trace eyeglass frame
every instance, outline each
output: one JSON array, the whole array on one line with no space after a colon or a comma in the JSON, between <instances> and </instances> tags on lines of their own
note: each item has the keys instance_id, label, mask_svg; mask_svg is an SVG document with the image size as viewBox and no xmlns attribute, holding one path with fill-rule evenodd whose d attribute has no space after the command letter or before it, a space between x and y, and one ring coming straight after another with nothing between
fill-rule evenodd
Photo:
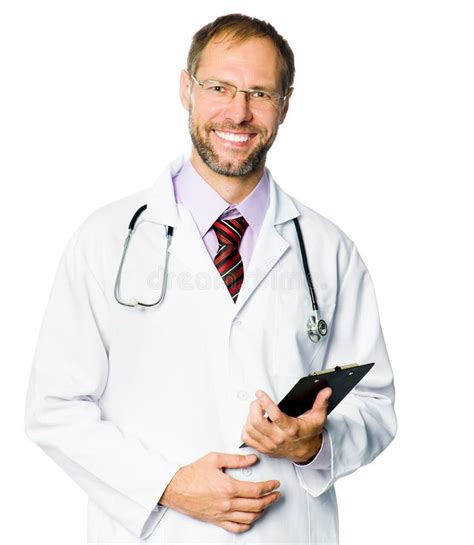
<instances>
[{"instance_id":1,"label":"eyeglass frame","mask_svg":"<svg viewBox=\"0 0 474 545\"><path fill-rule=\"evenodd\" d=\"M194 75L187 72L191 79L201 87L202 89L205 82L211 82L219 84L228 86L236 90L235 91L232 97L232 101L238 93L236 92L242 92L246 94L246 98L249 103L251 103L249 94L253 92L263 92L267 93L272 96L277 97L278 102L278 106L285 102L289 95L289 93L282 95L276 92L269 91L264 89L252 88L245 90L240 89L235 85L225 81L210 79L199 81ZM290 87L289 92L294 88Z\"/></svg>"}]
</instances>

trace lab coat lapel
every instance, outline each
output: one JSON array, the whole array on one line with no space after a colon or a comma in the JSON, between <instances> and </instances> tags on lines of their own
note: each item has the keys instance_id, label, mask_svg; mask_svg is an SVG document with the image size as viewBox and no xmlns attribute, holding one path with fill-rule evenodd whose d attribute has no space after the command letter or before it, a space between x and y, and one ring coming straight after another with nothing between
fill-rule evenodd
<instances>
[{"instance_id":1,"label":"lab coat lapel","mask_svg":"<svg viewBox=\"0 0 474 545\"><path fill-rule=\"evenodd\" d=\"M208 294L216 294L231 314L235 311L235 305L208 251L190 212L183 206L176 203L172 179L183 166L184 158L180 157L162 174L152 189L152 197L146 212L147 220L174 227L172 242L168 251L181 265L180 269L188 272L191 276L185 281L190 281L193 287L201 290L209 287ZM215 289L216 285L219 289Z\"/></svg>"},{"instance_id":2,"label":"lab coat lapel","mask_svg":"<svg viewBox=\"0 0 474 545\"><path fill-rule=\"evenodd\" d=\"M184 157L180 156L172 163L168 167L160 176L151 189L150 201L147 204L147 209L144 215L148 220L165 225L176 227L179 221L178 207L176 203L172 178L180 171L184 163Z\"/></svg>"},{"instance_id":3,"label":"lab coat lapel","mask_svg":"<svg viewBox=\"0 0 474 545\"><path fill-rule=\"evenodd\" d=\"M300 215L292 199L277 185L267 168L270 185L270 202L248 266L248 270L244 272L244 280L237 300L236 307L237 313L243 307L263 280L278 264L280 259L290 246L289 242L280 234L278 226Z\"/></svg>"},{"instance_id":4,"label":"lab coat lapel","mask_svg":"<svg viewBox=\"0 0 474 545\"><path fill-rule=\"evenodd\" d=\"M218 293L231 313L238 313L250 298L262 281L277 265L280 259L290 246L289 242L280 234L278 226L300 215L291 198L281 189L267 169L270 185L270 202L248 266L248 270L244 271L244 280L236 303L234 303L208 252L190 213L183 207L176 204L172 180L184 163L184 158L180 157L162 174L152 189L152 196L146 212L148 220L175 227L172 242L169 249L170 254L179 260L193 275L195 281L198 275L202 275L202 279L209 282L211 286L220 286ZM211 292L217 291L211 288Z\"/></svg>"}]
</instances>

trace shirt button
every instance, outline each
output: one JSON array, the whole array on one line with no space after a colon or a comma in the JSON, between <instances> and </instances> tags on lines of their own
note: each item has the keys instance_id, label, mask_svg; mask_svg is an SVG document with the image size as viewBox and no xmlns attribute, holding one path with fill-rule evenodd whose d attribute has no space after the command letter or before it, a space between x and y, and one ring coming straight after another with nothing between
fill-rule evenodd
<instances>
[{"instance_id":1,"label":"shirt button","mask_svg":"<svg viewBox=\"0 0 474 545\"><path fill-rule=\"evenodd\" d=\"M249 397L248 392L244 390L239 390L237 394L238 399L243 400L247 400Z\"/></svg>"},{"instance_id":2,"label":"shirt button","mask_svg":"<svg viewBox=\"0 0 474 545\"><path fill-rule=\"evenodd\" d=\"M252 469L247 467L242 469L242 474L245 476L250 476L252 473Z\"/></svg>"},{"instance_id":3,"label":"shirt button","mask_svg":"<svg viewBox=\"0 0 474 545\"><path fill-rule=\"evenodd\" d=\"M241 318L237 317L233 320L233 324L236 326L240 326L242 322Z\"/></svg>"}]
</instances>

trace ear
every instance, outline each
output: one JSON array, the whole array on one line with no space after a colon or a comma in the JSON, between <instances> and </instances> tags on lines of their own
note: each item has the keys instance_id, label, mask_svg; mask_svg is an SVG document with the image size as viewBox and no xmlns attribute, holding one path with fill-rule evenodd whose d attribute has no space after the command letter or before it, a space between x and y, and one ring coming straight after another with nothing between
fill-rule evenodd
<instances>
[{"instance_id":1,"label":"ear","mask_svg":"<svg viewBox=\"0 0 474 545\"><path fill-rule=\"evenodd\" d=\"M287 95L285 102L281 111L279 115L279 124L281 124L284 122L286 115L288 111L290 98L295 88L291 87L288 92Z\"/></svg>"},{"instance_id":2,"label":"ear","mask_svg":"<svg viewBox=\"0 0 474 545\"><path fill-rule=\"evenodd\" d=\"M187 71L182 70L180 76L180 99L182 104L186 111L189 111L190 106L191 102L190 91L190 83L191 79Z\"/></svg>"}]
</instances>

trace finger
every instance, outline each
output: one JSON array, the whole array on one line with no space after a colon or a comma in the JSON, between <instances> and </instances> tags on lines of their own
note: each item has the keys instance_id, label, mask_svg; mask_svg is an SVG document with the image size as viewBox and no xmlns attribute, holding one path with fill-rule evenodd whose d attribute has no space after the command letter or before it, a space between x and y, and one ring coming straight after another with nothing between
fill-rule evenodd
<instances>
[{"instance_id":1,"label":"finger","mask_svg":"<svg viewBox=\"0 0 474 545\"><path fill-rule=\"evenodd\" d=\"M262 453L266 454L274 450L276 446L284 441L284 437L282 437L283 431L275 425L270 430L268 435L262 433L251 425L247 425L242 432L242 439L246 445Z\"/></svg>"},{"instance_id":2,"label":"finger","mask_svg":"<svg viewBox=\"0 0 474 545\"><path fill-rule=\"evenodd\" d=\"M230 505L230 511L260 512L279 500L281 496L280 492L276 491L265 495L260 498L235 498L231 500Z\"/></svg>"},{"instance_id":3,"label":"finger","mask_svg":"<svg viewBox=\"0 0 474 545\"><path fill-rule=\"evenodd\" d=\"M234 522L226 521L224 521L217 524L217 525L228 531L232 533L242 533L250 529L252 525L248 524L241 524Z\"/></svg>"},{"instance_id":4,"label":"finger","mask_svg":"<svg viewBox=\"0 0 474 545\"><path fill-rule=\"evenodd\" d=\"M235 511L226 513L225 518L227 521L234 522L242 524L252 524L259 518L263 515L264 511L255 512Z\"/></svg>"},{"instance_id":5,"label":"finger","mask_svg":"<svg viewBox=\"0 0 474 545\"><path fill-rule=\"evenodd\" d=\"M259 400L254 400L250 405L249 415L248 416L247 423L252 427L264 435L271 435L276 427L264 417L265 410L262 408Z\"/></svg>"},{"instance_id":6,"label":"finger","mask_svg":"<svg viewBox=\"0 0 474 545\"><path fill-rule=\"evenodd\" d=\"M272 399L265 392L261 390L257 390L256 395L262 409L264 409L274 424L278 426L281 429L287 429L290 425L290 417L281 411Z\"/></svg>"},{"instance_id":7,"label":"finger","mask_svg":"<svg viewBox=\"0 0 474 545\"><path fill-rule=\"evenodd\" d=\"M217 453L213 453L217 467L221 469L226 468L242 468L251 465L255 464L258 460L258 456L255 454L241 455L237 454Z\"/></svg>"},{"instance_id":8,"label":"finger","mask_svg":"<svg viewBox=\"0 0 474 545\"><path fill-rule=\"evenodd\" d=\"M255 482L243 481L229 477L229 478L233 479L234 483L236 486L236 491L234 495L235 498L239 497L242 498L259 498L273 491L280 486L280 482L277 480L271 480L253 483Z\"/></svg>"}]
</instances>

